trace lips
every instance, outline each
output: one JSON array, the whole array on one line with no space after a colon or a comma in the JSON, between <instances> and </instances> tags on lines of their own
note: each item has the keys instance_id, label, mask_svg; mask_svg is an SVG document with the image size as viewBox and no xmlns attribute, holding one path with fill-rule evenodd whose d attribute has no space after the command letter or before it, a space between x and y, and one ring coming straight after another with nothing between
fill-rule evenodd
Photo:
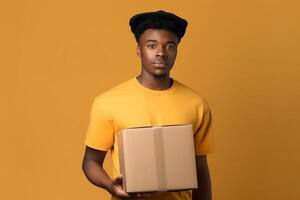
<instances>
[{"instance_id":1,"label":"lips","mask_svg":"<svg viewBox=\"0 0 300 200\"><path fill-rule=\"evenodd\" d=\"M154 66L162 68L163 67L167 66L167 62L163 62L159 61L157 62L153 62L153 64Z\"/></svg>"}]
</instances>

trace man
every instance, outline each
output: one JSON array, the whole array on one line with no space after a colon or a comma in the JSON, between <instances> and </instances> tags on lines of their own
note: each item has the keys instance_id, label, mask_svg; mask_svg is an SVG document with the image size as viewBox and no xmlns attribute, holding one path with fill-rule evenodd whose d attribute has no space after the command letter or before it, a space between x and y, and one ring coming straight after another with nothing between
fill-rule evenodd
<instances>
[{"instance_id":1,"label":"man","mask_svg":"<svg viewBox=\"0 0 300 200\"><path fill-rule=\"evenodd\" d=\"M90 121L85 141L86 149L82 166L84 172L88 180L93 184L106 190L112 195L112 199L140 199L144 198L154 200L197 200L211 200L211 187L209 170L206 155L213 151L213 140L211 128L211 113L206 101L193 90L187 86L170 77L170 72L176 59L178 45L185 32L188 22L174 14L162 11L137 14L130 19L131 30L134 34L137 42L137 54L141 60L141 72L138 76L118 85L95 98L91 111ZM199 189L191 191L148 193L140 193L130 195L123 191L122 186L122 177L120 173L118 155L118 131L125 128L132 127L166 125L169 124L192 124L194 131L195 149L198 185ZM108 150L111 150L113 163L113 181L107 174L103 168L103 161Z\"/></svg>"}]
</instances>

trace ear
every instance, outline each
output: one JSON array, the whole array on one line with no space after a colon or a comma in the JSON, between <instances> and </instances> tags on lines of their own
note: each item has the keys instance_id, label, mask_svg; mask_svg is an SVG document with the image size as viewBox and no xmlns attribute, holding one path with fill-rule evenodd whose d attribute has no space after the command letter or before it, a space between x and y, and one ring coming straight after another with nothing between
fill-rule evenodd
<instances>
[{"instance_id":1,"label":"ear","mask_svg":"<svg viewBox=\"0 0 300 200\"><path fill-rule=\"evenodd\" d=\"M141 53L140 46L138 43L137 47L136 52L137 50L137 54L140 58L141 57Z\"/></svg>"}]
</instances>

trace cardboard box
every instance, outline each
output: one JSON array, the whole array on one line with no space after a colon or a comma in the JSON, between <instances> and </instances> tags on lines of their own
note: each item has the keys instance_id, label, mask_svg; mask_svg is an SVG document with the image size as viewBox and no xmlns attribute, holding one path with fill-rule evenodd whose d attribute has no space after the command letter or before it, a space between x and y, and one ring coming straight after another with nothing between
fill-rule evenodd
<instances>
[{"instance_id":1,"label":"cardboard box","mask_svg":"<svg viewBox=\"0 0 300 200\"><path fill-rule=\"evenodd\" d=\"M119 146L119 153L120 171L124 178L123 181L123 187L126 192L144 192L167 191L194 189L198 187L197 180L194 145L193 130L192 125L188 124L184 125L174 125L132 128L124 129L120 131L118 144Z\"/></svg>"}]
</instances>

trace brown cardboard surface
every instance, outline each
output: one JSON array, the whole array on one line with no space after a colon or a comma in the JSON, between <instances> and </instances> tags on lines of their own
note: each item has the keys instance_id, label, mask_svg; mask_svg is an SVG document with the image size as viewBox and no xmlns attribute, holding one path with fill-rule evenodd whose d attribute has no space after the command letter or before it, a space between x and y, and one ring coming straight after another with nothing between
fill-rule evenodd
<instances>
[{"instance_id":1,"label":"brown cardboard surface","mask_svg":"<svg viewBox=\"0 0 300 200\"><path fill-rule=\"evenodd\" d=\"M124 178L123 183L124 190L127 192L139 192L162 191L180 190L197 188L197 182L195 156L194 147L193 132L192 125L187 124L185 125L174 125L131 128L127 129L123 129L119 135L119 148L120 170Z\"/></svg>"}]
</instances>

